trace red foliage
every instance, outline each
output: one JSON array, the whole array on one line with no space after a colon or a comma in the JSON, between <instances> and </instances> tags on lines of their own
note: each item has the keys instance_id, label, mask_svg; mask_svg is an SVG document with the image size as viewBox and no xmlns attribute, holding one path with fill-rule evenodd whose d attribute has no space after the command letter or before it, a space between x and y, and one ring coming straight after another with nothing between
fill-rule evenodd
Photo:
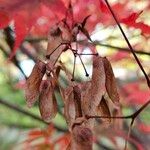
<instances>
[{"instance_id":1,"label":"red foliage","mask_svg":"<svg viewBox=\"0 0 150 150\"><path fill-rule=\"evenodd\" d=\"M63 0L57 0L53 1L43 0L40 1L36 0L32 0L32 4L30 0L12 0L14 1L6 0L0 0L0 28L4 28L7 27L12 20L14 21L15 35L16 34L15 44L13 50L12 56L14 55L16 50L24 39L29 33L31 30L30 34L36 34L40 35L47 34L47 32L52 25L60 20L65 17L66 11L67 11L66 7L68 7L69 0L67 1ZM92 31L97 23L101 23L105 25L111 25L115 24L115 23L107 7L103 1L104 0L86 0L78 1L76 0L72 2L74 19L76 23L77 22L83 20L86 16L91 15L91 16L88 20L87 28ZM122 3L114 3L112 4L112 8L116 13L117 16L120 21L121 22L127 25L132 27L141 29L143 33L149 34L150 32L150 27L142 22L136 22L137 17L138 19L139 14L138 12L134 12L126 6L131 1L125 1Z\"/></svg>"},{"instance_id":2,"label":"red foliage","mask_svg":"<svg viewBox=\"0 0 150 150\"><path fill-rule=\"evenodd\" d=\"M0 28L4 28L5 27L9 24L10 20L10 18L5 11L1 11L0 14L1 21L0 22Z\"/></svg>"},{"instance_id":3,"label":"red foliage","mask_svg":"<svg viewBox=\"0 0 150 150\"><path fill-rule=\"evenodd\" d=\"M141 88L139 83L128 83L130 84L126 84L123 89L124 89L126 94L128 95L126 95L126 99L127 99L129 103L134 104L138 104L140 105L146 103L149 98L150 92L149 90L145 89L143 89Z\"/></svg>"},{"instance_id":4,"label":"red foliage","mask_svg":"<svg viewBox=\"0 0 150 150\"><path fill-rule=\"evenodd\" d=\"M24 144L24 148L30 149L34 149L38 148L36 149L41 150L45 148L46 148L54 150L56 145L60 149L65 150L70 141L70 134L68 133L64 133L64 134L60 136L55 139L54 137L53 139L53 134L55 134L55 130L53 126L51 125L49 125L48 128L41 130L38 129L32 130L28 133L27 141L26 139L22 144ZM44 139L40 141L39 139Z\"/></svg>"},{"instance_id":5,"label":"red foliage","mask_svg":"<svg viewBox=\"0 0 150 150\"><path fill-rule=\"evenodd\" d=\"M121 60L130 58L130 54L126 52L119 51L115 53L111 58L112 61L120 61Z\"/></svg>"},{"instance_id":6,"label":"red foliage","mask_svg":"<svg viewBox=\"0 0 150 150\"><path fill-rule=\"evenodd\" d=\"M66 17L66 13L69 12L68 3L69 5L69 0L54 0L56 1L48 0L32 0L32 4L30 0L12 0L14 1L6 0L0 0L0 29L7 27L11 21L14 21L15 42L12 53L10 57L13 57L17 49L21 43L27 35L43 35L47 34L48 30L57 22L61 20ZM103 0L74 0L72 3L73 16L74 18L70 21L74 21L73 23L82 22L86 16L91 15L88 20L86 26L89 31L93 31L94 27L99 23L101 23L105 26L112 25L116 24L111 14ZM140 16L141 12L135 12L127 7L127 3L131 1L125 1L122 3L113 3L111 6L120 22L130 27L140 29L143 34L150 34L150 26L141 21L142 22L137 22L138 17ZM44 138L44 143L39 143L34 146L41 146L45 145L52 149L54 148L55 144L59 144L61 148L66 146L69 142L70 134L65 134L61 137L53 141L52 142L51 136L54 130L51 126L50 128L42 131L37 130L29 133L29 139L25 142L29 145L35 140L39 138ZM113 74L111 66L106 58L104 62L100 61L103 68L106 80L102 77L99 81L103 79L106 86L107 92L110 98L113 102L118 102L119 100L118 94L116 88L114 74ZM127 95L126 99L130 102L135 104L144 104L148 99L150 94L150 90L141 90L138 84L129 84L123 88L126 90ZM102 82L94 82L99 80L95 77L101 77L97 73L101 74L102 69L96 68L95 76L91 78L95 81L91 84L95 86L95 89L92 87L90 91L93 91L93 95L90 97L90 101L96 93L100 97L97 93L101 93L97 87L95 83L100 84ZM100 103L104 109L101 108L102 113L110 115L108 106L104 98L104 104ZM117 60L128 57L128 53L122 53L118 52L113 59L117 59ZM140 130L145 132L149 132L149 127L142 124L138 126ZM129 138L129 141L133 142L140 149L142 149L140 144L136 143L137 142ZM95 98L95 103L99 102L99 99ZM88 37L86 30L84 30L85 35ZM41 82L44 73L39 80ZM99 69L101 72L96 73ZM40 92L37 89L36 92ZM33 92L31 91L33 97ZM101 92L106 92L105 90ZM39 86L36 88L39 89ZM35 72L37 73L37 69Z\"/></svg>"},{"instance_id":7,"label":"red foliage","mask_svg":"<svg viewBox=\"0 0 150 150\"><path fill-rule=\"evenodd\" d=\"M142 12L138 12L140 13L133 13L129 16L121 20L121 22L131 27L138 28L136 29L141 29L141 32L144 34L149 34L150 32L150 26L142 22L138 22L135 20L137 20L139 16Z\"/></svg>"},{"instance_id":8,"label":"red foliage","mask_svg":"<svg viewBox=\"0 0 150 150\"><path fill-rule=\"evenodd\" d=\"M141 123L137 125L138 129L146 134L150 134L150 125L147 125L143 123Z\"/></svg>"},{"instance_id":9,"label":"red foliage","mask_svg":"<svg viewBox=\"0 0 150 150\"><path fill-rule=\"evenodd\" d=\"M14 27L16 36L15 43L11 57L14 55L16 50L29 32L31 30L32 26L36 24L37 19L41 17L42 13L41 14L43 5L46 5L46 7L49 7L50 11L55 13L55 14L58 18L58 20L57 21L62 18L62 15L64 15L66 11L66 7L65 7L63 2L60 0L51 1L45 0L40 1L36 0L32 0L32 4L30 0L13 0L15 1L5 0L6 1L1 0L0 3L0 28L3 28L9 25L10 21L14 20Z\"/></svg>"}]
</instances>

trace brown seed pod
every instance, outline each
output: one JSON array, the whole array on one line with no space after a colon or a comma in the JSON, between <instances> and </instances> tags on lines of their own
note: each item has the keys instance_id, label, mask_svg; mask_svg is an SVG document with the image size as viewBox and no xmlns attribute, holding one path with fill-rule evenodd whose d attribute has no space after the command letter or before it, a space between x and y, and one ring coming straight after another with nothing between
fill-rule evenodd
<instances>
[{"instance_id":1,"label":"brown seed pod","mask_svg":"<svg viewBox=\"0 0 150 150\"><path fill-rule=\"evenodd\" d=\"M103 61L105 70L106 80L105 84L108 95L114 104L117 106L119 105L119 95L117 89L115 78L111 65L108 59L106 57L102 59L104 60Z\"/></svg>"},{"instance_id":2,"label":"brown seed pod","mask_svg":"<svg viewBox=\"0 0 150 150\"><path fill-rule=\"evenodd\" d=\"M62 40L64 43L68 43L72 42L72 37L71 32L69 28L64 22L60 22L59 25L60 30L61 28L62 34Z\"/></svg>"},{"instance_id":3,"label":"brown seed pod","mask_svg":"<svg viewBox=\"0 0 150 150\"><path fill-rule=\"evenodd\" d=\"M105 73L103 63L103 58L101 57L96 57L96 55L93 59L93 70L91 84L87 83L88 87L82 96L83 97L82 102L82 107L85 115L97 115L97 108L102 98L102 97L106 91L105 86ZM94 126L94 120L96 119L88 119L86 125L92 129Z\"/></svg>"},{"instance_id":4,"label":"brown seed pod","mask_svg":"<svg viewBox=\"0 0 150 150\"><path fill-rule=\"evenodd\" d=\"M46 56L49 60L51 53L52 55L53 51L57 50L57 53L54 52L55 56L58 52L58 49L60 49L62 41L62 40L61 36L62 32L58 26L55 26L52 28L51 29L48 36L48 44L47 49Z\"/></svg>"},{"instance_id":5,"label":"brown seed pod","mask_svg":"<svg viewBox=\"0 0 150 150\"><path fill-rule=\"evenodd\" d=\"M34 104L37 99L39 95L39 90L41 82L46 70L46 66L45 63L41 62L43 61L38 60L33 68L33 69L30 76L28 78L26 82L26 86L25 93L26 100L28 107L30 107Z\"/></svg>"},{"instance_id":6,"label":"brown seed pod","mask_svg":"<svg viewBox=\"0 0 150 150\"><path fill-rule=\"evenodd\" d=\"M81 100L81 88L80 90L79 85L78 87L77 85L73 87L74 100L75 108L75 118L82 117L82 113Z\"/></svg>"},{"instance_id":7,"label":"brown seed pod","mask_svg":"<svg viewBox=\"0 0 150 150\"><path fill-rule=\"evenodd\" d=\"M63 100L64 98L64 113L66 120L66 121L70 129L71 127L71 126L75 119L75 107L74 98L73 91L72 87L70 87L64 90L64 95L63 93L64 97Z\"/></svg>"},{"instance_id":8,"label":"brown seed pod","mask_svg":"<svg viewBox=\"0 0 150 150\"><path fill-rule=\"evenodd\" d=\"M94 102L93 102L97 107L101 99L105 92L105 78L106 80L105 73L103 63L103 58L101 57L96 57L95 55L93 62L93 71L92 75L91 88L91 95L94 95Z\"/></svg>"},{"instance_id":9,"label":"brown seed pod","mask_svg":"<svg viewBox=\"0 0 150 150\"><path fill-rule=\"evenodd\" d=\"M87 114L92 115L96 115L96 109L100 102L103 95L104 95L105 91L105 74L103 64L102 57L94 57L93 64L93 70L91 83L90 87L85 90L88 90L84 92L87 93L83 95L83 101L84 113ZM88 86L88 83L87 84Z\"/></svg>"},{"instance_id":10,"label":"brown seed pod","mask_svg":"<svg viewBox=\"0 0 150 150\"><path fill-rule=\"evenodd\" d=\"M39 107L42 118L44 121L48 122L52 121L50 120L55 117L57 113L57 104L54 93L54 89L52 85L50 80L45 80L41 89L41 92L39 98Z\"/></svg>"},{"instance_id":11,"label":"brown seed pod","mask_svg":"<svg viewBox=\"0 0 150 150\"><path fill-rule=\"evenodd\" d=\"M88 128L81 126L75 126L73 129L72 134L71 132L72 136L71 148L69 149L73 150L92 150L93 136L92 131Z\"/></svg>"},{"instance_id":12,"label":"brown seed pod","mask_svg":"<svg viewBox=\"0 0 150 150\"><path fill-rule=\"evenodd\" d=\"M102 98L97 108L97 115L102 116L106 116L109 118L102 118L103 122L107 125L109 125L111 122L111 118L108 117L111 117L111 114L106 100L103 95Z\"/></svg>"}]
</instances>

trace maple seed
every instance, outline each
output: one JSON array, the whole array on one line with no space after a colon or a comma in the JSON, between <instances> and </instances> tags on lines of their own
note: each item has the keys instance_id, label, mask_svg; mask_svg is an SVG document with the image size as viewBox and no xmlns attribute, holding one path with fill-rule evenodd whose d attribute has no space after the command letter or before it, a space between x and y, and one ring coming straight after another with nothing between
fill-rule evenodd
<instances>
[{"instance_id":1,"label":"maple seed","mask_svg":"<svg viewBox=\"0 0 150 150\"><path fill-rule=\"evenodd\" d=\"M108 116L108 118L101 118L105 124L106 126L110 124L111 120L111 114L109 108L109 107L105 98L104 97L103 95L102 98L97 108L97 114L103 116Z\"/></svg>"},{"instance_id":2,"label":"maple seed","mask_svg":"<svg viewBox=\"0 0 150 150\"><path fill-rule=\"evenodd\" d=\"M88 150L92 150L92 139L93 135L91 130L88 128L80 126L75 126L72 132L73 139L71 147L72 146L71 150L72 149L76 149L81 150L85 149Z\"/></svg>"},{"instance_id":3,"label":"maple seed","mask_svg":"<svg viewBox=\"0 0 150 150\"><path fill-rule=\"evenodd\" d=\"M45 63L39 60L38 60L33 68L33 69L30 76L29 77L26 82L26 87L25 92L26 100L28 107L30 107L34 104L37 99L39 95L39 89L41 82L46 70L46 67Z\"/></svg>"},{"instance_id":4,"label":"maple seed","mask_svg":"<svg viewBox=\"0 0 150 150\"><path fill-rule=\"evenodd\" d=\"M104 67L106 78L105 84L107 93L108 93L108 95L112 101L116 106L119 106L119 94L117 90L117 87L115 78L111 64L107 58L105 57L104 56L103 61Z\"/></svg>"},{"instance_id":5,"label":"maple seed","mask_svg":"<svg viewBox=\"0 0 150 150\"><path fill-rule=\"evenodd\" d=\"M82 113L81 99L81 91L79 87L80 86L75 86L73 87L74 101L76 114L75 118L78 118L83 116Z\"/></svg>"},{"instance_id":6,"label":"maple seed","mask_svg":"<svg viewBox=\"0 0 150 150\"><path fill-rule=\"evenodd\" d=\"M39 98L39 109L43 120L47 122L50 122L52 118L54 118L57 112L57 104L54 94L54 90L52 84L53 83L49 80L45 80L42 87L41 88L41 92Z\"/></svg>"}]
</instances>

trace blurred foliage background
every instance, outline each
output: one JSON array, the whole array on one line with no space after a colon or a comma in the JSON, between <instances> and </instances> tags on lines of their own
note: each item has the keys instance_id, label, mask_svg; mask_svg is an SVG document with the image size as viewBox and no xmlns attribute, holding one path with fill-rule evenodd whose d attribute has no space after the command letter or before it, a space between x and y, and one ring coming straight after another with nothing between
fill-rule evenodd
<instances>
[{"instance_id":1,"label":"blurred foliage background","mask_svg":"<svg viewBox=\"0 0 150 150\"><path fill-rule=\"evenodd\" d=\"M32 58L41 57L42 59L44 53L46 49L46 42L45 37L37 43L36 39L31 42L27 39L22 45L20 49L15 56L13 61L9 62L7 53L7 51L9 55L9 48L6 42L6 36L5 31L1 31L1 40L3 40L2 46L0 53L0 102L0 121L0 149L3 150L16 149L16 145L22 143L28 136L29 131L36 128L40 129L44 129L48 126L44 122L40 121L13 108L9 107L2 103L3 101L11 104L16 106L22 110L22 109L35 115L40 118L40 114L38 108L38 104L31 109L27 108L24 96L24 89L25 79L30 73L34 65L34 59ZM97 44L96 48L98 52L101 56L108 56L108 57L112 63L114 72L117 79L119 91L120 91L122 108L123 115L127 115L133 112L148 100L149 92L146 85L142 75L132 57L130 53L117 50L114 48L104 46ZM137 119L135 124L133 128L133 133L136 138L140 141L145 142L147 146L149 143L149 131L150 109L146 108ZM102 29L102 26L99 30L109 35L102 39L111 45L116 45L124 48L124 43L123 39L117 37L118 33L117 29ZM61 61L66 64L67 67L71 72L73 64L73 56L69 51L62 54ZM66 130L67 128L66 123L61 112L56 117L52 122L59 128ZM75 76L78 81L83 81L90 80L85 77L83 68L77 59L77 68ZM91 64L92 56L82 56L84 62L91 77L92 68ZM109 149L110 146L113 150L113 143L104 137L100 141L102 149ZM149 65L149 55L138 55L140 59L144 62L146 69ZM60 110L62 113L63 105L60 95L57 93L57 100L59 104ZM66 82L65 75L62 73L60 80L61 83L64 87L67 83ZM139 39L139 35L134 37L137 33L132 31L131 41L134 41L134 39ZM124 120L126 124L126 130L128 127L128 120ZM85 52L89 52L89 48L85 48ZM138 85L142 89L138 91L137 90ZM128 89L132 92L128 94ZM121 145L125 142L122 140ZM93 35L93 39L97 37ZM125 89L127 93L125 97ZM114 37L118 38L117 41ZM142 126L139 126L139 122ZM57 132L63 132L58 130ZM131 95L134 93L136 95ZM109 37L113 36L113 38ZM107 43L101 42L105 44Z\"/></svg>"},{"instance_id":2,"label":"blurred foliage background","mask_svg":"<svg viewBox=\"0 0 150 150\"><path fill-rule=\"evenodd\" d=\"M37 104L31 109L27 108L24 95L24 90L25 80L30 74L36 59L39 58L44 60L44 56L47 45L47 40L46 36L42 37L35 37L31 35L27 36L14 57L11 61L8 59L14 43L14 35L13 26L11 25L0 32L0 150L10 150L23 149L21 146L24 141L29 138L29 133L33 130L44 130L48 125L40 119L40 115ZM116 78L120 95L122 108L122 112L124 116L134 112L149 99L150 92L147 87L145 80L139 68L135 62L124 40L116 26L112 26L106 27L102 24L98 24L95 29L95 30L91 35L92 40L96 42L94 44L96 50L100 56L107 56L112 64ZM148 150L150 146L150 109L148 106L138 117L135 122L131 133L131 144L129 144L131 149ZM138 52L138 56L149 75L150 71L149 69L150 63L150 53L149 49L150 45L150 41L149 37L144 37L139 29L128 28L124 25L122 25L131 43ZM123 125L122 134L116 138L116 144L106 133L102 133L94 146L95 149L115 150L117 144L119 148L123 148L125 136L129 126L129 120L123 120ZM66 123L62 114L63 110L63 104L59 94L56 90L57 101L59 105L59 112L52 122L57 131L51 136L58 137L64 133L67 129ZM72 73L73 61L73 56L69 50L61 55L60 59L66 66ZM77 60L77 68L75 74L76 81L85 81L91 79L85 77L84 71L79 60ZM92 69L92 56L82 56L83 60L91 77ZM67 86L66 76L61 72L60 82L63 86ZM149 23L149 11L148 11L142 15L146 22ZM89 45L80 50L86 53L91 52Z\"/></svg>"}]
</instances>

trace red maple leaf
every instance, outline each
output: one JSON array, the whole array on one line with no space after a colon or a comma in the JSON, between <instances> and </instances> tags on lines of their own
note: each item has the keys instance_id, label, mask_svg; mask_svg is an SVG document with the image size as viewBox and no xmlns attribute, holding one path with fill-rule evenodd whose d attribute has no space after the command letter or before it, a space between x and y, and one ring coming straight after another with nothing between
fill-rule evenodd
<instances>
[{"instance_id":1,"label":"red maple leaf","mask_svg":"<svg viewBox=\"0 0 150 150\"><path fill-rule=\"evenodd\" d=\"M122 19L121 22L122 23L123 23L131 27L133 27L139 29L140 29L143 34L149 34L150 32L150 26L142 22L143 21L137 22L137 20L138 18L143 11L139 12L135 12L130 15L127 17Z\"/></svg>"},{"instance_id":2,"label":"red maple leaf","mask_svg":"<svg viewBox=\"0 0 150 150\"><path fill-rule=\"evenodd\" d=\"M15 40L15 42L13 50L11 55L10 58L14 55L16 51L19 46L31 29L34 24L36 23L37 19L41 17L42 13L41 12L41 7L44 5L46 5L50 10L54 14L59 18L60 18L65 15L66 9L66 8L64 4L61 0L50 1L46 0L32 0L32 2L29 0L12 0L14 1L8 0L0 0L0 28L3 28L8 26L11 21L14 21Z\"/></svg>"}]
</instances>

